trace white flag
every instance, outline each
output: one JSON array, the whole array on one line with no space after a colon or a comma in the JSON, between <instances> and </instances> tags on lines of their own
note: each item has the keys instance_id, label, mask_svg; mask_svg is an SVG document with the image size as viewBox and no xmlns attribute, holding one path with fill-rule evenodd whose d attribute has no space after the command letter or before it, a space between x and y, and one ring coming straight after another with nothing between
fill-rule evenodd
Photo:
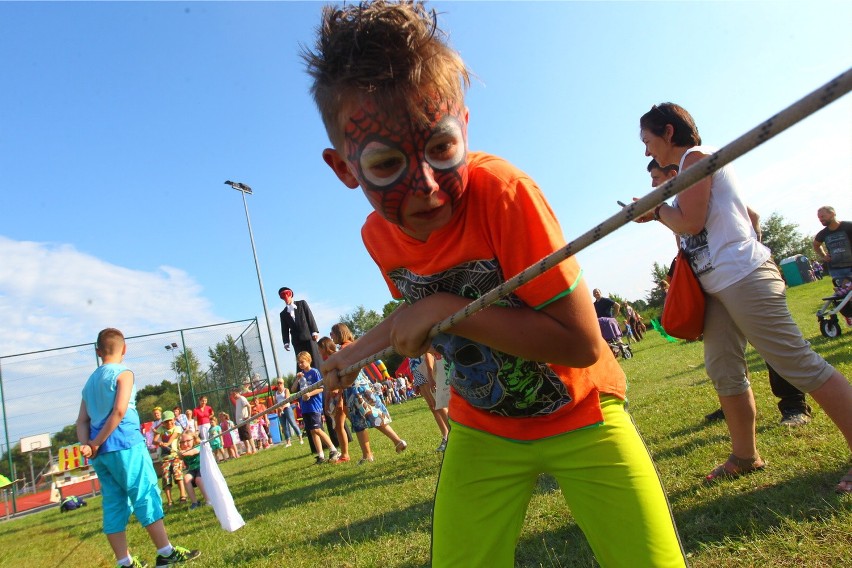
<instances>
[{"instance_id":1,"label":"white flag","mask_svg":"<svg viewBox=\"0 0 852 568\"><path fill-rule=\"evenodd\" d=\"M245 522L237 510L230 491L213 455L209 443L201 443L201 475L209 501L222 528L227 531L233 532L244 526Z\"/></svg>"}]
</instances>

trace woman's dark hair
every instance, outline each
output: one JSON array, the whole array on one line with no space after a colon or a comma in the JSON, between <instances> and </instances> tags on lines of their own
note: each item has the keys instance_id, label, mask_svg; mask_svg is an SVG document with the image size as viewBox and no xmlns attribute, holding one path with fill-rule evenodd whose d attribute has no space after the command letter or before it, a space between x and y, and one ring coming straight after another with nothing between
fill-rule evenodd
<instances>
[{"instance_id":1,"label":"woman's dark hair","mask_svg":"<svg viewBox=\"0 0 852 568\"><path fill-rule=\"evenodd\" d=\"M701 138L691 115L682 107L674 103L666 102L654 106L640 118L640 129L649 131L657 136L663 136L666 125L671 124L674 130L673 136L671 141L674 145L682 147L689 147L701 145Z\"/></svg>"}]
</instances>

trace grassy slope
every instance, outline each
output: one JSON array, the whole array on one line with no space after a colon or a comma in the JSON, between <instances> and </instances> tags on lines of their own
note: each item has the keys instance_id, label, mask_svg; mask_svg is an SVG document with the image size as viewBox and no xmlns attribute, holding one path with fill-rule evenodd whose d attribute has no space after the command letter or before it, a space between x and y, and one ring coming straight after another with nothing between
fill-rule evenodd
<instances>
[{"instance_id":1,"label":"grassy slope","mask_svg":"<svg viewBox=\"0 0 852 568\"><path fill-rule=\"evenodd\" d=\"M705 425L702 417L719 405L704 373L701 343L667 344L654 332L635 347L636 357L622 363L629 377L629 404L665 482L684 546L694 567L739 566L848 566L852 553L852 497L833 494L833 486L849 466L849 452L840 435L818 408L811 425L790 431L778 425L779 415L768 385L765 367L753 351L748 354L758 407L759 448L770 467L764 472L708 487L701 484L702 476L729 453L725 424ZM389 441L378 433L371 434L377 462L365 468L353 464L313 466L306 446L280 447L221 466L247 526L231 535L221 530L211 511L172 510L165 519L173 542L204 550L200 566L309 567L326 565L404 567L428 564L431 502L440 458L433 450L439 440L436 427L422 400L391 407L395 428L411 445L406 454L395 455ZM54 510L0 524L0 566L112 566L112 554L100 530L100 497L83 510L62 514ZM518 548L517 566L595 566L591 553L552 481L544 476L532 501ZM790 310L815 348L848 376L852 376L852 329L845 328L841 338L830 340L820 337L814 314L830 285L824 281L789 289ZM131 524L128 537L139 553L153 564L153 551L142 528ZM352 456L359 457L356 444Z\"/></svg>"}]
</instances>

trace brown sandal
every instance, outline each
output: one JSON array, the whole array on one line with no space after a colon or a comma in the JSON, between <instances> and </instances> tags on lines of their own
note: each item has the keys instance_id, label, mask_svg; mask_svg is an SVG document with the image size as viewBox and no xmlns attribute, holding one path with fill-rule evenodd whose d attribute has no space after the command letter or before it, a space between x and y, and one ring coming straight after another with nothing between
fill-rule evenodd
<instances>
[{"instance_id":1,"label":"brown sandal","mask_svg":"<svg viewBox=\"0 0 852 568\"><path fill-rule=\"evenodd\" d=\"M712 482L721 479L733 479L743 475L764 469L766 465L764 461L758 456L751 458L740 458L731 453L726 462L713 469L705 478L705 482Z\"/></svg>"}]
</instances>

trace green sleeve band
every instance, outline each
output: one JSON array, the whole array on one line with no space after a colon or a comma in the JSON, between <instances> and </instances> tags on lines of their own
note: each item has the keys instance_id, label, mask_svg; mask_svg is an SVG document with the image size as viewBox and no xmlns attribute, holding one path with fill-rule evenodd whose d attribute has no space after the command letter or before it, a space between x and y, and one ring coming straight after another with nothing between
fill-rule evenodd
<instances>
[{"instance_id":1,"label":"green sleeve band","mask_svg":"<svg viewBox=\"0 0 852 568\"><path fill-rule=\"evenodd\" d=\"M548 305L572 293L579 283L583 275L583 270L581 269L574 283L567 289L539 305L534 307L533 309L538 310L542 309Z\"/></svg>"}]
</instances>

